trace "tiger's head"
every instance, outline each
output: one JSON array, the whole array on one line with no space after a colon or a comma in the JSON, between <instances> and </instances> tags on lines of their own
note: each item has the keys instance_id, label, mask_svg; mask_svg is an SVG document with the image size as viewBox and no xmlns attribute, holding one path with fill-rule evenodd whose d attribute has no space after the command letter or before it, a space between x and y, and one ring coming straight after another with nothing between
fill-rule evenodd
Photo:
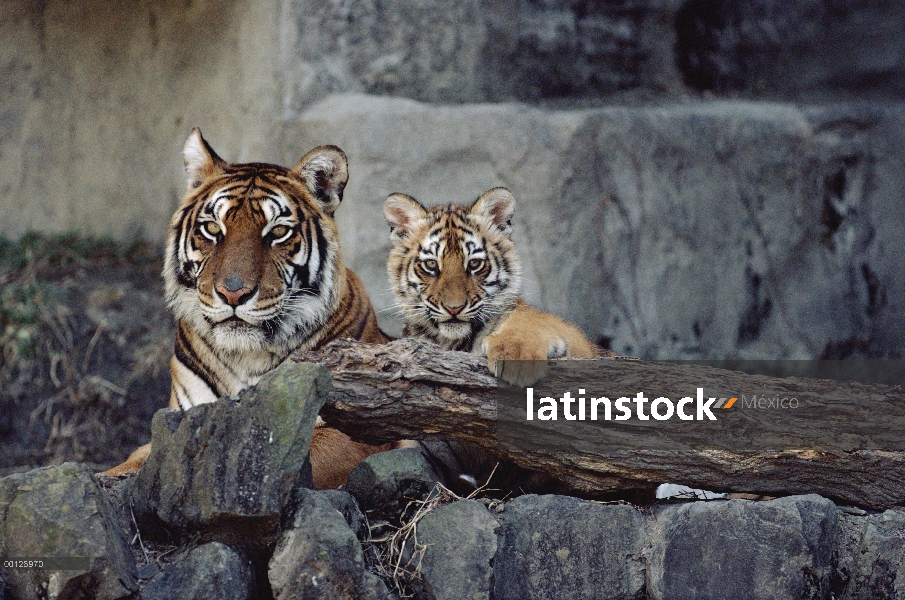
<instances>
[{"instance_id":1,"label":"tiger's head","mask_svg":"<svg viewBox=\"0 0 905 600\"><path fill-rule=\"evenodd\" d=\"M408 333L428 337L445 348L470 351L472 343L485 326L512 307L519 295L521 280L520 262L510 237L515 199L506 188L493 188L469 205L454 204L425 208L413 198L403 194L391 194L385 202L384 215L391 228L392 249L388 261L388 275Z\"/></svg>"},{"instance_id":2,"label":"tiger's head","mask_svg":"<svg viewBox=\"0 0 905 600\"><path fill-rule=\"evenodd\" d=\"M186 197L171 221L164 271L167 299L177 318L181 319L219 351L229 353L264 351L286 354L323 324L335 310L345 278L339 250L338 231L332 214L339 205L348 176L346 155L336 146L320 146L310 151L291 169L264 163L228 164L217 155L195 127L186 142L183 153L187 183Z\"/></svg>"}]
</instances>

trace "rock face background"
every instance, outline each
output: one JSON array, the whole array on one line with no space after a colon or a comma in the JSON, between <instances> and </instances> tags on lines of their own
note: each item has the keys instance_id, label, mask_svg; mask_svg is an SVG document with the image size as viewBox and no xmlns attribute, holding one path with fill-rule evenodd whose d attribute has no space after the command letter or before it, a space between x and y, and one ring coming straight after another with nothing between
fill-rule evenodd
<instances>
[{"instance_id":1,"label":"rock face background","mask_svg":"<svg viewBox=\"0 0 905 600\"><path fill-rule=\"evenodd\" d=\"M180 150L190 127L196 124L226 160L293 163L314 144L337 143L349 154L351 179L338 215L347 262L361 275L379 310L391 306L383 265L389 247L380 207L387 194L402 190L426 202L469 201L490 187L505 184L516 194L515 236L525 260L527 300L578 322L595 340L620 352L651 358L795 358L902 355L903 231L905 80L905 7L894 1L767 0L467 1L458 3L401 1L340 3L321 0L154 2L137 5L96 1L28 3L0 0L0 203L0 234L15 237L31 229L161 241L183 191ZM388 311L380 317L391 332L399 326Z\"/></svg>"}]
</instances>

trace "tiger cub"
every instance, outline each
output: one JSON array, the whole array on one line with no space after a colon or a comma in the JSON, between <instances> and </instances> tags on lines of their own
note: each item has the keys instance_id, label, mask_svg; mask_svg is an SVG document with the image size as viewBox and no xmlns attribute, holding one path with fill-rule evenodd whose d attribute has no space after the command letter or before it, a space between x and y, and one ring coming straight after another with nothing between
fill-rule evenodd
<instances>
[{"instance_id":1,"label":"tiger cub","mask_svg":"<svg viewBox=\"0 0 905 600\"><path fill-rule=\"evenodd\" d=\"M510 238L515 199L508 189L497 187L486 192L470 205L451 204L427 208L405 194L392 194L385 200L384 215L391 228L392 247L387 265L389 278L404 321L403 335L421 337L435 342L445 349L479 353L486 356L490 372L511 384L523 386L532 384L546 373L546 359L563 357L588 357L602 355L603 351L591 344L577 327L555 316L532 308L520 299L521 265L514 245Z\"/></svg>"},{"instance_id":2,"label":"tiger cub","mask_svg":"<svg viewBox=\"0 0 905 600\"><path fill-rule=\"evenodd\" d=\"M163 273L167 300L178 321L174 355L171 360L172 382L170 408L186 410L252 386L296 350L315 350L342 336L378 344L389 341L379 329L371 303L358 277L343 265L334 213L339 206L348 177L347 159L341 148L322 145L310 151L291 169L264 163L229 164L220 158L195 128L191 132L183 151L187 181L186 197L171 221ZM326 488L343 485L349 472L366 456L395 445L373 446L357 443L318 420L310 452L315 487ZM114 475L137 471L150 453L150 443L134 453L127 462L104 473Z\"/></svg>"}]
</instances>

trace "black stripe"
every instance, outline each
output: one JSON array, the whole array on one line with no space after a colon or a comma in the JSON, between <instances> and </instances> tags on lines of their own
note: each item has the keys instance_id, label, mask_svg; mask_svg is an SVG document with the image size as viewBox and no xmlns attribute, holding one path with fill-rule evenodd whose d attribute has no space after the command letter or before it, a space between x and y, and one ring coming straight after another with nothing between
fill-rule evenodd
<instances>
[{"instance_id":1,"label":"black stripe","mask_svg":"<svg viewBox=\"0 0 905 600\"><path fill-rule=\"evenodd\" d=\"M370 320L370 315L364 314L359 316L359 323L357 328L354 333L351 337L356 340L361 339L363 333L365 328L368 324Z\"/></svg>"},{"instance_id":2,"label":"black stripe","mask_svg":"<svg viewBox=\"0 0 905 600\"><path fill-rule=\"evenodd\" d=\"M273 318L265 321L263 321L260 325L261 330L263 330L265 337L268 341L272 341L276 336L279 332L279 321L277 317Z\"/></svg>"},{"instance_id":3,"label":"black stripe","mask_svg":"<svg viewBox=\"0 0 905 600\"><path fill-rule=\"evenodd\" d=\"M215 377L194 351L180 326L177 331L177 333L174 353L177 359L191 371L201 379L218 398L226 393L224 390L219 390L214 381Z\"/></svg>"},{"instance_id":4,"label":"black stripe","mask_svg":"<svg viewBox=\"0 0 905 600\"><path fill-rule=\"evenodd\" d=\"M194 288L196 284L193 276L194 274L196 262L186 261L180 265L176 274L177 282L181 285L187 288Z\"/></svg>"},{"instance_id":5,"label":"black stripe","mask_svg":"<svg viewBox=\"0 0 905 600\"><path fill-rule=\"evenodd\" d=\"M300 227L300 233L304 239L305 245L308 251L306 259L304 263L300 264L293 262L289 263L290 268L293 270L298 289L292 292L292 298L317 292L309 286L310 272L309 264L311 259L312 254L311 250L313 241L312 242L310 227Z\"/></svg>"},{"instance_id":6,"label":"black stripe","mask_svg":"<svg viewBox=\"0 0 905 600\"><path fill-rule=\"evenodd\" d=\"M310 285L315 291L319 291L321 285L323 281L323 274L327 265L330 261L328 259L328 242L321 229L316 222L312 222L312 227L316 235L319 253L319 261L318 270L313 280Z\"/></svg>"}]
</instances>

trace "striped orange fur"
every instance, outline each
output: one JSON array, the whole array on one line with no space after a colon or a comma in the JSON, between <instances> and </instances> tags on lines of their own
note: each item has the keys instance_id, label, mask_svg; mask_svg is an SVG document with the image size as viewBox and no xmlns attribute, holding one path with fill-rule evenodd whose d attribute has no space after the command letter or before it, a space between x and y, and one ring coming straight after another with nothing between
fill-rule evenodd
<instances>
[{"instance_id":1,"label":"striped orange fur","mask_svg":"<svg viewBox=\"0 0 905 600\"><path fill-rule=\"evenodd\" d=\"M510 238L515 199L506 188L493 188L469 205L451 204L425 208L412 197L393 193L385 202L384 215L392 229L391 240L393 246L388 261L388 274L404 323L403 334L430 339L446 349L479 353L487 356L490 371L513 384L530 385L546 372L546 359L567 356L585 357L599 355L602 351L590 342L577 327L553 315L539 311L520 300L521 264L514 244ZM537 361L532 363L510 361Z\"/></svg>"},{"instance_id":2,"label":"striped orange fur","mask_svg":"<svg viewBox=\"0 0 905 600\"><path fill-rule=\"evenodd\" d=\"M357 276L343 265L334 213L340 203L348 177L346 155L336 146L317 146L291 169L264 163L226 164L194 128L184 148L187 183L186 198L171 220L163 274L168 302L178 321L174 355L171 361L172 382L170 408L185 410L236 393L253 384L297 350L314 350L338 338L347 337L373 343L386 343L364 288ZM393 447L361 445L319 421L310 450L315 487L324 488L343 484L349 472L364 456ZM150 451L149 444L106 474L120 474L138 470Z\"/></svg>"}]
</instances>

